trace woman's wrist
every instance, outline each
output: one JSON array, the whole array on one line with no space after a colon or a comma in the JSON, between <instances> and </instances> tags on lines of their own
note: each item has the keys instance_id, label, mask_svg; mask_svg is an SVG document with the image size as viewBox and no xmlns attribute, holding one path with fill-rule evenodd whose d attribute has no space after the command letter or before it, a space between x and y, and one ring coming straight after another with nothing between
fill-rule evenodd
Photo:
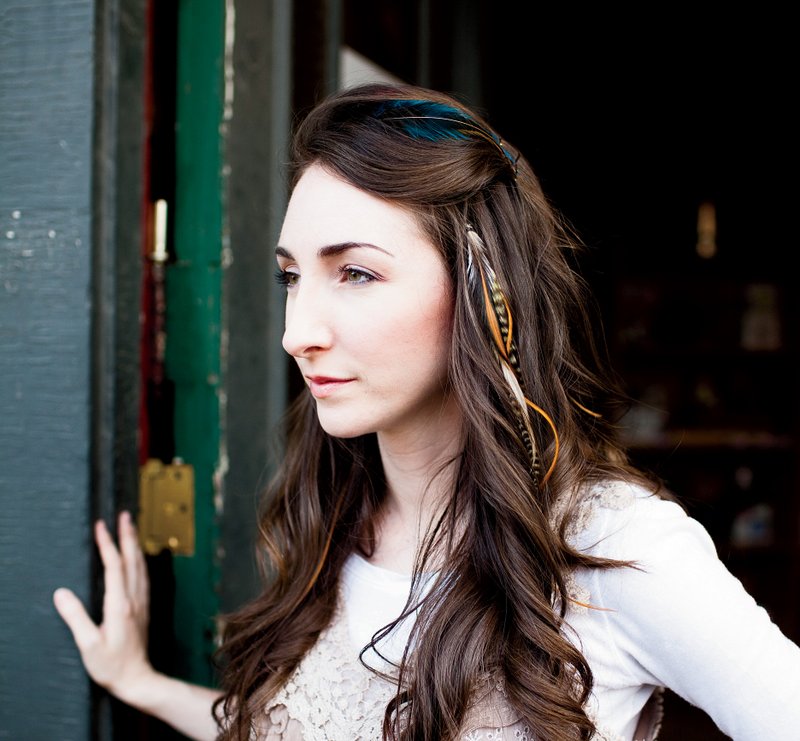
<instances>
[{"instance_id":1,"label":"woman's wrist","mask_svg":"<svg viewBox=\"0 0 800 741\"><path fill-rule=\"evenodd\" d=\"M165 683L169 678L165 675L155 670L149 662L144 662L134 670L128 672L114 681L106 685L107 691L123 702L132 706L144 712L151 713L151 707L157 704Z\"/></svg>"}]
</instances>

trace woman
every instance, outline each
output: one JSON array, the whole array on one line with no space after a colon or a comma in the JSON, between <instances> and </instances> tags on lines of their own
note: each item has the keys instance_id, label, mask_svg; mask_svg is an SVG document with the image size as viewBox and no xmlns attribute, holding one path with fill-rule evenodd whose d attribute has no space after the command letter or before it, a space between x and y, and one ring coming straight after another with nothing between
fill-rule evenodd
<instances>
[{"instance_id":1,"label":"woman","mask_svg":"<svg viewBox=\"0 0 800 741\"><path fill-rule=\"evenodd\" d=\"M108 579L103 626L95 626L70 591L58 590L55 605L72 630L90 675L118 697L199 739L557 739L637 740L658 735L660 687L668 687L705 710L735 739L783 738L800 728L800 649L785 637L718 561L709 535L662 490L629 464L613 433L621 399L604 367L585 290L572 265L577 246L550 206L527 162L476 114L445 94L405 86L370 85L339 92L312 110L296 131L291 167L291 195L276 253L279 282L287 288L284 348L294 357L307 386L289 411L285 459L265 498L260 527L266 572L264 594L225 620L221 692L157 675L147 659L143 636L147 615L145 571L129 516L120 518L120 553L101 523L95 532Z\"/></svg>"}]
</instances>

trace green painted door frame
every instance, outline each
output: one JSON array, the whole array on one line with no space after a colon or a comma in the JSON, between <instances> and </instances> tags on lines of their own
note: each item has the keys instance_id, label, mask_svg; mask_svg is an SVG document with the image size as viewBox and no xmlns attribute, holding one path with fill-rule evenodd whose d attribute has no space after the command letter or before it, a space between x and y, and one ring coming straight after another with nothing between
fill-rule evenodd
<instances>
[{"instance_id":1,"label":"green painted door frame","mask_svg":"<svg viewBox=\"0 0 800 741\"><path fill-rule=\"evenodd\" d=\"M176 96L176 192L172 208L174 260L167 269L167 326L166 373L174 384L174 414L175 456L195 469L195 555L174 557L175 591L174 614L179 674L194 682L209 685L215 682L210 658L214 648L215 630L214 619L218 612L217 509L221 463L220 407L224 384L221 347L222 325L221 309L223 210L223 139L225 35L225 4L216 0L180 0L178 15L177 84Z\"/></svg>"},{"instance_id":2,"label":"green painted door frame","mask_svg":"<svg viewBox=\"0 0 800 741\"><path fill-rule=\"evenodd\" d=\"M257 493L274 464L272 441L287 405L288 360L280 345L283 322L283 293L273 281L274 250L286 201L283 171L290 129L292 82L292 3L284 0L181 0L178 6L174 204L170 204L173 258L166 272L167 325L166 374L174 388L174 455L193 467L195 478L195 555L174 555L173 652L174 671L187 680L208 685L216 683L212 657L218 636L216 618L253 596L259 587L254 551Z\"/></svg>"}]
</instances>

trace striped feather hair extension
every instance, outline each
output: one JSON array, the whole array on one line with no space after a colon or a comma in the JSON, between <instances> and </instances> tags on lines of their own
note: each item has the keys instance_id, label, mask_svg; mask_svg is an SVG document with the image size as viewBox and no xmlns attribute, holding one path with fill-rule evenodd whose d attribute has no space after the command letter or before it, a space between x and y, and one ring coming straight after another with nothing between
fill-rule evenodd
<instances>
[{"instance_id":1,"label":"striped feather hair extension","mask_svg":"<svg viewBox=\"0 0 800 741\"><path fill-rule=\"evenodd\" d=\"M515 408L515 416L521 439L530 459L530 470L536 486L544 485L552 474L558 457L559 439L554 423L547 413L527 398L516 345L513 334L513 319L510 307L489 260L483 241L471 225L467 225L467 280L483 298L483 308L489 330L493 340L495 353L501 367L511 401ZM554 435L554 457L549 467L542 478L540 457L531 423L529 409L533 410L545 419Z\"/></svg>"}]
</instances>

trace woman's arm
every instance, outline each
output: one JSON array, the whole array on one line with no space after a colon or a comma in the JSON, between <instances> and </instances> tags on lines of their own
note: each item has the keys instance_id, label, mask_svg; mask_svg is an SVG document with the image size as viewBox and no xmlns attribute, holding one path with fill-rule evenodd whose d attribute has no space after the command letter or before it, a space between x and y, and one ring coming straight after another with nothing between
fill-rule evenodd
<instances>
[{"instance_id":1,"label":"woman's arm","mask_svg":"<svg viewBox=\"0 0 800 741\"><path fill-rule=\"evenodd\" d=\"M149 620L149 583L145 561L130 514L124 511L119 518L119 550L115 545L104 523L96 522L95 538L104 568L105 586L102 624L96 625L89 616L84 606L71 590L64 588L57 589L53 596L55 607L70 629L86 669L92 679L122 701L169 724L185 735L200 741L214 741L218 735L217 726L212 714L212 704L220 695L219 691L174 679L156 671L149 660L147 652L147 632Z\"/></svg>"},{"instance_id":2,"label":"woman's arm","mask_svg":"<svg viewBox=\"0 0 800 741\"><path fill-rule=\"evenodd\" d=\"M688 517L676 504L652 497L637 500L630 509L606 512L609 525L597 551L602 555L636 560L640 568L593 572L587 583L593 599L609 610L591 615L592 622L606 629L595 636L603 635L603 650L615 650L612 660L619 680L668 687L688 702L704 710L725 734L739 741L757 741L793 737L800 726L800 647L789 639L719 559L711 537L699 522Z\"/></svg>"}]
</instances>

